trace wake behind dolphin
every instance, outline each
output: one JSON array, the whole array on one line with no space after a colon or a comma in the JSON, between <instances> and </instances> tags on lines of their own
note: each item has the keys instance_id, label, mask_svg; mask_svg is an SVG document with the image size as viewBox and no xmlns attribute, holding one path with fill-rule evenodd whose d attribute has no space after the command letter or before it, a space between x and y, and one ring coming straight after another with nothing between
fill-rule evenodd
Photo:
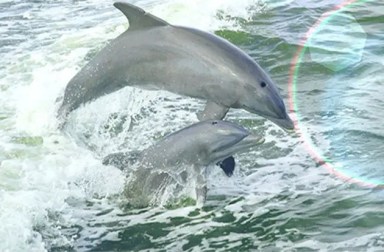
<instances>
[{"instance_id":1,"label":"wake behind dolphin","mask_svg":"<svg viewBox=\"0 0 384 252\"><path fill-rule=\"evenodd\" d=\"M263 143L264 138L252 135L244 128L228 121L217 121L209 120L194 124L169 135L157 143L145 150L139 153L117 153L109 155L104 160L102 164L113 165L121 169L127 169L132 168L134 164L138 164L136 169L130 169L129 173L131 177L126 186L125 193L131 204L135 206L145 206L149 204L158 204L168 187L172 185L182 187L187 184L187 180L196 180L195 187L196 198L198 202L203 203L205 199L207 190L206 186L205 167L211 164L221 163L226 163L222 168L226 171L233 170L235 163L232 154L244 151L256 145ZM187 166L187 170L182 168ZM179 187L177 191L182 191Z\"/></svg>"},{"instance_id":2,"label":"wake behind dolphin","mask_svg":"<svg viewBox=\"0 0 384 252\"><path fill-rule=\"evenodd\" d=\"M134 86L145 89L165 90L178 94L206 100L207 104L204 110L197 115L200 120L213 119L223 119L230 108L241 108L264 117L270 120L285 129L293 129L293 123L287 114L285 106L277 88L267 73L250 57L234 45L216 35L195 29L171 25L165 21L148 13L137 7L127 3L118 2L113 5L120 10L129 20L129 29L112 41L103 49L79 72L71 79L66 88L62 104L57 113L63 124L66 119L67 115L81 105L127 86Z\"/></svg>"}]
</instances>

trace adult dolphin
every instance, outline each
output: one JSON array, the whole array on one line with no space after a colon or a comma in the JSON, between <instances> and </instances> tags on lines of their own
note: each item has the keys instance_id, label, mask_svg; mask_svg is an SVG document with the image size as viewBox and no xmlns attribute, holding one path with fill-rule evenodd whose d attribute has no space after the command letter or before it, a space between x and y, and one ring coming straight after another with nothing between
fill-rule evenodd
<instances>
[{"instance_id":1,"label":"adult dolphin","mask_svg":"<svg viewBox=\"0 0 384 252\"><path fill-rule=\"evenodd\" d=\"M205 173L205 167L211 164L219 164L226 174L230 176L232 174L235 164L232 155L246 150L253 146L260 144L264 142L264 138L249 134L247 130L240 126L231 122L225 121L208 120L202 122L196 123L167 136L157 143L141 152L127 153L117 153L109 155L103 160L103 164L108 165L113 165L121 169L129 169L130 178L127 183L125 193L133 206L144 206L150 204L158 204L162 195L167 188L163 185L176 184L185 184L187 179L191 179L191 177L196 180L195 187L196 197L197 201L201 203L205 200L207 191ZM192 169L182 169L191 165ZM130 169L136 165L136 169Z\"/></svg>"},{"instance_id":2,"label":"adult dolphin","mask_svg":"<svg viewBox=\"0 0 384 252\"><path fill-rule=\"evenodd\" d=\"M66 88L62 104L57 113L63 123L69 113L83 104L106 94L113 92L126 86L134 86L145 89L165 90L182 95L207 100L206 108L197 115L200 120L213 119L223 119L230 108L241 108L264 117L268 119L285 129L293 129L294 125L287 113L284 103L276 86L267 73L250 57L237 47L225 40L213 34L196 29L171 25L165 21L158 18L131 4L121 2L117 2L113 4L128 18L129 28L105 47L79 72L71 79Z\"/></svg>"}]
</instances>

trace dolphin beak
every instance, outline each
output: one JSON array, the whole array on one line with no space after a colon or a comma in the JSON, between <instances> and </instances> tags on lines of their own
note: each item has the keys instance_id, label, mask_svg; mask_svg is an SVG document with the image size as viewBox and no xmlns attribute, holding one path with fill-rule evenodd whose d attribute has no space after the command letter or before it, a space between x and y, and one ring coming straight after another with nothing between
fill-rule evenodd
<instances>
[{"instance_id":1,"label":"dolphin beak","mask_svg":"<svg viewBox=\"0 0 384 252\"><path fill-rule=\"evenodd\" d=\"M229 157L236 153L242 153L255 146L264 143L265 139L263 137L254 135L253 134L249 134L241 140L234 144L221 149L216 156L214 160L210 161L216 164L224 159Z\"/></svg>"},{"instance_id":2,"label":"dolphin beak","mask_svg":"<svg viewBox=\"0 0 384 252\"><path fill-rule=\"evenodd\" d=\"M293 132L295 127L294 123L291 118L287 115L286 114L286 118L283 119L270 117L267 117L265 118L271 121L280 127L284 130L288 132Z\"/></svg>"},{"instance_id":3,"label":"dolphin beak","mask_svg":"<svg viewBox=\"0 0 384 252\"><path fill-rule=\"evenodd\" d=\"M232 146L236 145L240 142L245 138L250 135L250 132L243 128L239 126L235 126L237 127L232 127L231 131L225 131L225 129L222 133L223 139L219 141L213 145L214 147L215 152L219 152L224 150L231 149Z\"/></svg>"},{"instance_id":4,"label":"dolphin beak","mask_svg":"<svg viewBox=\"0 0 384 252\"><path fill-rule=\"evenodd\" d=\"M231 152L234 153L240 153L245 151L254 146L259 145L265 142L265 138L263 137L251 134L244 138L239 142L233 146L231 148Z\"/></svg>"},{"instance_id":5,"label":"dolphin beak","mask_svg":"<svg viewBox=\"0 0 384 252\"><path fill-rule=\"evenodd\" d=\"M292 120L289 116L287 112L286 107L282 98L277 89L274 93L272 88L271 89L271 93L269 99L267 99L266 105L270 113L266 115L266 118L273 122L277 125L283 129L287 131L290 131L294 129L294 124Z\"/></svg>"}]
</instances>

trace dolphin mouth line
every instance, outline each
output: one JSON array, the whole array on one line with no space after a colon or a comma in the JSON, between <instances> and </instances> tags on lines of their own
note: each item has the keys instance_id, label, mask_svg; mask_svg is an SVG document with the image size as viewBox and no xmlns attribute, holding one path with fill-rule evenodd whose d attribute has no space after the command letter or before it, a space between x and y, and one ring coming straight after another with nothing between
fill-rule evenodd
<instances>
[{"instance_id":1,"label":"dolphin mouth line","mask_svg":"<svg viewBox=\"0 0 384 252\"><path fill-rule=\"evenodd\" d=\"M265 138L264 137L251 134L251 135L246 136L245 138L232 147L239 148L239 150L243 149L245 150L250 147L262 144L265 142Z\"/></svg>"},{"instance_id":2,"label":"dolphin mouth line","mask_svg":"<svg viewBox=\"0 0 384 252\"><path fill-rule=\"evenodd\" d=\"M214 161L214 163L220 162L224 159L229 157L236 153L237 154L242 153L248 150L248 149L257 145L263 144L265 142L265 138L261 136L250 134L241 140L236 143L231 145L231 146L226 148L221 148L219 149L224 149L226 153L227 154L223 156Z\"/></svg>"},{"instance_id":3,"label":"dolphin mouth line","mask_svg":"<svg viewBox=\"0 0 384 252\"><path fill-rule=\"evenodd\" d=\"M239 142L240 142L249 135L246 135L244 136L240 139L234 140L236 141L230 141L232 142L228 143L213 151L213 153L218 153L222 151L224 151L231 148L233 146L239 144Z\"/></svg>"}]
</instances>

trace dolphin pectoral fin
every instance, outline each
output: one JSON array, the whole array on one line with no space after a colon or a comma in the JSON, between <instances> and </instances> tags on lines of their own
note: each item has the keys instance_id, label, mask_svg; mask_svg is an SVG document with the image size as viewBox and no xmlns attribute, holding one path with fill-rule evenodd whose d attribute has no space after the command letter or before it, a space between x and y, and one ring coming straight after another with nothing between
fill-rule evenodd
<instances>
[{"instance_id":1,"label":"dolphin pectoral fin","mask_svg":"<svg viewBox=\"0 0 384 252\"><path fill-rule=\"evenodd\" d=\"M157 26L166 26L170 24L167 22L142 10L142 9L128 3L122 2L116 2L115 1L114 6L122 12L127 18L129 22L129 29L127 30L138 30L152 27Z\"/></svg>"},{"instance_id":2,"label":"dolphin pectoral fin","mask_svg":"<svg viewBox=\"0 0 384 252\"><path fill-rule=\"evenodd\" d=\"M227 176L230 177L233 175L233 172L235 168L235 161L233 157L234 156L231 156L216 164L219 166L220 166Z\"/></svg>"},{"instance_id":3,"label":"dolphin pectoral fin","mask_svg":"<svg viewBox=\"0 0 384 252\"><path fill-rule=\"evenodd\" d=\"M224 118L229 109L229 108L222 105L220 105L214 102L208 101L203 111L198 112L197 115L198 119L201 121L212 119L220 120Z\"/></svg>"},{"instance_id":4,"label":"dolphin pectoral fin","mask_svg":"<svg viewBox=\"0 0 384 252\"><path fill-rule=\"evenodd\" d=\"M140 153L141 152L136 152L132 151L134 152L122 152L110 154L103 159L102 164L105 165L111 165L116 167L120 169L121 170L125 170L137 160Z\"/></svg>"}]
</instances>

